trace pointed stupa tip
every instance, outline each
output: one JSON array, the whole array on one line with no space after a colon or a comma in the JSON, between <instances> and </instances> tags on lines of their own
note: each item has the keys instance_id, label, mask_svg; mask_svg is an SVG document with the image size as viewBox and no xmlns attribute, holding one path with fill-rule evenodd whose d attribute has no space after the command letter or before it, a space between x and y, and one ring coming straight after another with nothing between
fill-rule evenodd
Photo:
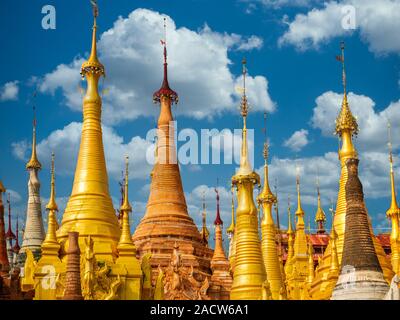
<instances>
[{"instance_id":1,"label":"pointed stupa tip","mask_svg":"<svg viewBox=\"0 0 400 320\"><path fill-rule=\"evenodd\" d=\"M243 70L242 72L243 76L243 92L240 109L243 120L242 139L241 145L240 164L238 171L234 177L232 182L235 184L238 177L240 180L240 176L250 176L254 179L254 183L260 184L260 178L257 173L253 172L249 159L248 150L247 131L246 120L248 113L248 106L246 94L246 76L247 72L246 63L247 63L245 57L242 62Z\"/></svg>"},{"instance_id":2,"label":"pointed stupa tip","mask_svg":"<svg viewBox=\"0 0 400 320\"><path fill-rule=\"evenodd\" d=\"M36 144L36 118L35 109L34 107L33 125L32 144L32 151L30 159L26 165L26 169L33 169L40 170L42 166L37 157Z\"/></svg>"},{"instance_id":3,"label":"pointed stupa tip","mask_svg":"<svg viewBox=\"0 0 400 320\"><path fill-rule=\"evenodd\" d=\"M317 211L315 217L315 222L318 223L325 223L326 221L326 216L321 204L321 198L319 186L319 184L317 181Z\"/></svg>"},{"instance_id":4,"label":"pointed stupa tip","mask_svg":"<svg viewBox=\"0 0 400 320\"><path fill-rule=\"evenodd\" d=\"M125 158L125 180L124 178L125 183L124 190L123 203L121 206L120 211L122 211L125 213L127 213L132 212L132 208L129 202L128 193L129 170L129 158L127 155Z\"/></svg>"},{"instance_id":5,"label":"pointed stupa tip","mask_svg":"<svg viewBox=\"0 0 400 320\"><path fill-rule=\"evenodd\" d=\"M344 52L345 46L343 41L341 44L341 55L336 57L338 61L342 62L342 71L343 85L344 91L342 105L340 112L335 122L335 134L341 137L344 131L348 131L352 135L357 135L359 130L358 128L358 124L356 119L353 115L350 109L347 98L347 84L345 66L345 59Z\"/></svg>"},{"instance_id":6,"label":"pointed stupa tip","mask_svg":"<svg viewBox=\"0 0 400 320\"><path fill-rule=\"evenodd\" d=\"M257 200L259 203L263 202L272 203L276 203L277 199L275 195L272 192L270 188L269 182L268 165L269 145L266 141L264 144L263 152L264 162L264 182L262 191L258 197L257 196Z\"/></svg>"},{"instance_id":7,"label":"pointed stupa tip","mask_svg":"<svg viewBox=\"0 0 400 320\"><path fill-rule=\"evenodd\" d=\"M298 216L304 216L304 212L301 205L301 201L300 186L300 175L299 171L300 171L299 167L296 167L297 174L296 177L297 196L297 209L295 213Z\"/></svg>"},{"instance_id":8,"label":"pointed stupa tip","mask_svg":"<svg viewBox=\"0 0 400 320\"><path fill-rule=\"evenodd\" d=\"M287 210L288 214L288 229L287 231L288 235L293 234L293 231L291 217L291 211L290 198L288 198L288 206Z\"/></svg>"},{"instance_id":9,"label":"pointed stupa tip","mask_svg":"<svg viewBox=\"0 0 400 320\"><path fill-rule=\"evenodd\" d=\"M122 229L120 239L117 247L119 250L127 246L133 250L136 250L131 237L130 228L129 217L129 213L132 212L132 208L129 202L128 192L129 174L128 170L129 164L129 157L125 155L125 175L124 182L125 180L123 203L121 206L120 211L122 214Z\"/></svg>"},{"instance_id":10,"label":"pointed stupa tip","mask_svg":"<svg viewBox=\"0 0 400 320\"><path fill-rule=\"evenodd\" d=\"M231 222L230 226L226 229L227 234L233 234L235 229L235 223L234 218L235 212L233 192L232 190L231 210Z\"/></svg>"},{"instance_id":11,"label":"pointed stupa tip","mask_svg":"<svg viewBox=\"0 0 400 320\"><path fill-rule=\"evenodd\" d=\"M177 104L179 99L178 95L175 91L170 88L168 80L168 70L167 53L166 24L166 18L164 18L164 40L160 40L163 47L164 68L163 81L160 89L153 94L153 103L157 103L161 102L161 98L164 97L168 98L173 104Z\"/></svg>"},{"instance_id":12,"label":"pointed stupa tip","mask_svg":"<svg viewBox=\"0 0 400 320\"><path fill-rule=\"evenodd\" d=\"M5 235L6 240L7 239L11 239L15 240L17 238L12 230L11 213L11 206L10 193L8 193L8 197L7 201L8 205L8 229Z\"/></svg>"},{"instance_id":13,"label":"pointed stupa tip","mask_svg":"<svg viewBox=\"0 0 400 320\"><path fill-rule=\"evenodd\" d=\"M92 39L91 52L88 60L83 63L81 68L81 72L82 78L88 73L101 76L101 75L105 76L105 70L104 66L100 62L98 58L97 51L97 24L98 10L97 1L91 1L93 9L93 18L94 16L93 24Z\"/></svg>"},{"instance_id":14,"label":"pointed stupa tip","mask_svg":"<svg viewBox=\"0 0 400 320\"><path fill-rule=\"evenodd\" d=\"M216 217L214 221L214 225L216 226L219 225L223 225L223 222L220 216L220 200L219 193L217 188L215 188L216 195L217 207L216 213Z\"/></svg>"},{"instance_id":15,"label":"pointed stupa tip","mask_svg":"<svg viewBox=\"0 0 400 320\"><path fill-rule=\"evenodd\" d=\"M46 208L47 210L51 210L58 211L58 207L56 202L55 183L55 156L54 152L52 152L51 167L51 186L49 202L47 203Z\"/></svg>"},{"instance_id":16,"label":"pointed stupa tip","mask_svg":"<svg viewBox=\"0 0 400 320\"><path fill-rule=\"evenodd\" d=\"M17 216L16 225L16 239L15 239L16 241L12 249L14 253L18 254L20 250L19 239L19 231L18 218Z\"/></svg>"},{"instance_id":17,"label":"pointed stupa tip","mask_svg":"<svg viewBox=\"0 0 400 320\"><path fill-rule=\"evenodd\" d=\"M395 217L400 215L400 209L397 202L396 195L395 183L393 165L392 145L391 138L391 126L389 121L388 124L388 140L389 154L390 172L391 192L391 205L389 209L387 210L386 214L388 218Z\"/></svg>"}]
</instances>

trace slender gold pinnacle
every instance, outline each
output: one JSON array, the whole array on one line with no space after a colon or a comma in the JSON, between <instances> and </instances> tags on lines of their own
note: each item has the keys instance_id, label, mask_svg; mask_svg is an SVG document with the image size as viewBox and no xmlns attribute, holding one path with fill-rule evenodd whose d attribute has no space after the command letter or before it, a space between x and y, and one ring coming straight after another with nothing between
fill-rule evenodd
<instances>
[{"instance_id":1,"label":"slender gold pinnacle","mask_svg":"<svg viewBox=\"0 0 400 320\"><path fill-rule=\"evenodd\" d=\"M304 212L301 205L300 185L300 170L298 166L296 168L296 178L297 196L297 205L296 216L298 216L302 220L304 216ZM303 224L304 226L304 221Z\"/></svg>"},{"instance_id":2,"label":"slender gold pinnacle","mask_svg":"<svg viewBox=\"0 0 400 320\"><path fill-rule=\"evenodd\" d=\"M124 199L123 203L120 208L120 212L122 212L122 227L121 236L118 245L118 251L128 246L133 248L134 245L131 238L129 218L129 213L132 212L132 208L129 202L128 190L129 180L129 158L127 155L125 158L125 174Z\"/></svg>"},{"instance_id":3,"label":"slender gold pinnacle","mask_svg":"<svg viewBox=\"0 0 400 320\"><path fill-rule=\"evenodd\" d=\"M235 219L234 221L235 215L235 209L234 200L234 196L233 187L231 193L232 194L231 201L231 222L230 226L226 229L227 234L232 234L234 233L235 225Z\"/></svg>"},{"instance_id":4,"label":"slender gold pinnacle","mask_svg":"<svg viewBox=\"0 0 400 320\"><path fill-rule=\"evenodd\" d=\"M26 169L33 169L40 170L42 166L37 157L36 144L36 119L35 106L33 109L34 114L33 119L33 126L32 145L32 150L31 157L27 164L26 165Z\"/></svg>"},{"instance_id":5,"label":"slender gold pinnacle","mask_svg":"<svg viewBox=\"0 0 400 320\"><path fill-rule=\"evenodd\" d=\"M242 62L243 66L243 93L241 103L241 113L243 120L242 139L241 154L240 163L240 167L236 175L248 175L252 173L252 169L248 157L248 148L247 133L246 120L248 113L248 105L245 86L246 84L246 76L247 72L246 65L246 61L244 58Z\"/></svg>"},{"instance_id":6,"label":"slender gold pinnacle","mask_svg":"<svg viewBox=\"0 0 400 320\"><path fill-rule=\"evenodd\" d=\"M58 211L58 207L55 198L55 156L53 151L51 162L51 185L50 198L46 208L48 211L48 226L46 236L44 241L42 245L42 251L51 254L55 254L58 252L59 246L56 235L56 231L58 227L56 216L56 212Z\"/></svg>"},{"instance_id":7,"label":"slender gold pinnacle","mask_svg":"<svg viewBox=\"0 0 400 320\"><path fill-rule=\"evenodd\" d=\"M390 170L391 192L391 204L389 208L386 213L387 217L392 220L391 221L392 226L390 239L391 241L391 256L392 268L395 273L398 274L400 273L399 267L400 269L400 238L399 223L400 209L397 202L397 197L395 187L394 173L393 166L392 144L391 137L391 125L388 120L388 140L389 156Z\"/></svg>"},{"instance_id":8,"label":"slender gold pinnacle","mask_svg":"<svg viewBox=\"0 0 400 320\"><path fill-rule=\"evenodd\" d=\"M343 161L349 158L357 158L357 153L352 141L352 136L357 135L359 130L356 118L353 115L350 109L347 99L347 87L345 67L344 47L344 43L342 41L341 46L341 56L337 57L342 63L343 84L344 90L342 106L339 114L336 120L335 133L337 135L342 139L342 146L339 152L339 158Z\"/></svg>"},{"instance_id":9,"label":"slender gold pinnacle","mask_svg":"<svg viewBox=\"0 0 400 320\"><path fill-rule=\"evenodd\" d=\"M55 191L55 170L54 166L55 156L54 152L52 153L51 168L51 188L49 201L46 207L47 210L51 210L58 211L58 207L56 203L55 196L56 196Z\"/></svg>"},{"instance_id":10,"label":"slender gold pinnacle","mask_svg":"<svg viewBox=\"0 0 400 320\"><path fill-rule=\"evenodd\" d=\"M127 155L125 158L125 181L123 203L120 209L121 211L128 212L128 213L132 212L132 208L129 202L128 193L128 189L129 171L128 173L129 167L129 158Z\"/></svg>"},{"instance_id":11,"label":"slender gold pinnacle","mask_svg":"<svg viewBox=\"0 0 400 320\"><path fill-rule=\"evenodd\" d=\"M87 61L83 63L81 69L81 74L83 78L87 73L97 74L96 75L102 76L101 75L105 76L105 68L100 62L98 58L97 51L97 19L98 13L97 9L94 8L94 17L93 24L92 41L91 52L89 57Z\"/></svg>"}]
</instances>

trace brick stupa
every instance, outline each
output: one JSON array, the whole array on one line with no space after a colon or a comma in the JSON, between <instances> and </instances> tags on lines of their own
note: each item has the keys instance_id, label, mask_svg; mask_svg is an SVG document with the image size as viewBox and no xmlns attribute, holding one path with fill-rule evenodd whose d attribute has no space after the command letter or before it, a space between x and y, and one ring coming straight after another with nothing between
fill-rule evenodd
<instances>
[{"instance_id":1,"label":"brick stupa","mask_svg":"<svg viewBox=\"0 0 400 320\"><path fill-rule=\"evenodd\" d=\"M188 269L192 267L198 279L211 275L210 264L213 253L212 249L206 247L193 220L189 215L182 185L179 167L177 160L174 136L173 116L171 110L171 105L178 102L178 94L169 87L167 75L167 53L164 41L164 79L161 87L153 96L154 103L160 103L160 113L158 121L157 139L155 164L151 174L151 182L150 193L145 214L135 231L133 239L140 257L147 253L151 253L152 278L154 283L160 266L163 270L170 265L174 245L177 244L182 258L182 266Z\"/></svg>"}]
</instances>

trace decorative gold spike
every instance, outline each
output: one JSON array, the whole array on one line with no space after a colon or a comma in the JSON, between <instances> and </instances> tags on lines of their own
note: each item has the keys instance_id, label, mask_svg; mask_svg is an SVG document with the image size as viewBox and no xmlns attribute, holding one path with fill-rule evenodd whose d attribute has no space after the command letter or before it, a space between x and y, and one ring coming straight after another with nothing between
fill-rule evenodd
<instances>
[{"instance_id":1,"label":"decorative gold spike","mask_svg":"<svg viewBox=\"0 0 400 320\"><path fill-rule=\"evenodd\" d=\"M397 202L397 197L396 193L394 176L393 163L392 147L391 134L391 125L388 120L388 138L389 156L390 170L391 192L391 205L386 214L391 221L392 226L390 240L391 238L391 259L393 271L398 275L400 272L399 268L400 260L400 249L399 251L400 238L399 225L400 209Z\"/></svg>"},{"instance_id":2,"label":"decorative gold spike","mask_svg":"<svg viewBox=\"0 0 400 320\"><path fill-rule=\"evenodd\" d=\"M232 191L231 208L231 222L230 226L226 229L227 234L232 234L234 233L235 225L235 221L234 219L235 213L234 198L233 189L232 187Z\"/></svg>"},{"instance_id":3,"label":"decorative gold spike","mask_svg":"<svg viewBox=\"0 0 400 320\"><path fill-rule=\"evenodd\" d=\"M45 206L48 211L48 224L46 236L42 245L42 255L46 256L57 256L60 246L57 240L56 233L58 226L56 214L58 211L58 207L56 202L55 183L55 155L52 151L51 160L51 185L50 198L48 204Z\"/></svg>"},{"instance_id":4,"label":"decorative gold spike","mask_svg":"<svg viewBox=\"0 0 400 320\"><path fill-rule=\"evenodd\" d=\"M236 186L238 200L236 226L235 232L236 250L235 263L232 288L230 298L243 300L250 299L261 299L263 295L263 288L266 277L264 265L261 252L261 246L259 237L257 209L253 197L254 185L260 185L260 178L258 174L253 171L250 165L248 155L246 120L248 109L246 95L244 90L241 106L241 112L243 119L243 124L240 167L236 174L232 178L232 185ZM246 62L244 59L243 64L243 77L245 86Z\"/></svg>"},{"instance_id":5,"label":"decorative gold spike","mask_svg":"<svg viewBox=\"0 0 400 320\"><path fill-rule=\"evenodd\" d=\"M97 51L97 16L98 15L94 14L93 28L92 37L92 43L91 52L89 57L87 61L82 64L81 70L81 74L82 78L86 76L89 73L95 74L101 76L101 75L105 76L105 70L104 66L100 62L98 58Z\"/></svg>"},{"instance_id":6,"label":"decorative gold spike","mask_svg":"<svg viewBox=\"0 0 400 320\"><path fill-rule=\"evenodd\" d=\"M342 140L342 146L339 152L339 156L342 161L349 158L357 158L357 153L352 141L352 136L357 135L359 130L356 118L353 115L350 109L347 99L347 88L345 67L344 48L344 44L342 41L341 46L341 51L342 53L339 59L342 63L343 72L343 82L344 92L342 105L341 110L336 120L335 134L339 136Z\"/></svg>"},{"instance_id":7,"label":"decorative gold spike","mask_svg":"<svg viewBox=\"0 0 400 320\"><path fill-rule=\"evenodd\" d=\"M129 202L128 190L129 180L129 158L127 155L125 158L125 177L124 196L124 200L120 210L122 213L123 217L122 230L120 239L118 245L118 250L122 249L120 248L122 247L131 246L135 247L132 241L130 232L129 213L132 212L132 208Z\"/></svg>"},{"instance_id":8,"label":"decorative gold spike","mask_svg":"<svg viewBox=\"0 0 400 320\"><path fill-rule=\"evenodd\" d=\"M49 201L47 205L46 204L46 209L49 210L58 211L58 207L56 203L55 194L55 173L54 164L55 156L54 152L52 152L51 169L51 188Z\"/></svg>"},{"instance_id":9,"label":"decorative gold spike","mask_svg":"<svg viewBox=\"0 0 400 320\"><path fill-rule=\"evenodd\" d=\"M26 169L33 169L40 170L42 166L37 157L36 144L36 117L35 106L33 109L34 111L33 122L33 126L32 145L32 150L31 157L27 164L26 165Z\"/></svg>"}]
</instances>

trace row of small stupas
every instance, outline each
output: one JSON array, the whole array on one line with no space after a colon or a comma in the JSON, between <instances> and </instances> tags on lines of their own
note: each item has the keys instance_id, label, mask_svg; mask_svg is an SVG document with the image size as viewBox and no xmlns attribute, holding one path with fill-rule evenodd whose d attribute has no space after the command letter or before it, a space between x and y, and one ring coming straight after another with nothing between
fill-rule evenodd
<instances>
[{"instance_id":1,"label":"row of small stupas","mask_svg":"<svg viewBox=\"0 0 400 320\"><path fill-rule=\"evenodd\" d=\"M130 233L129 214L132 210L128 197L128 158L126 164L122 199L118 218L113 207L109 191L101 128L101 99L98 89L98 81L105 71L97 56L96 37L98 9L95 5L91 53L88 60L82 64L81 75L87 80L87 89L83 101L83 120L81 140L72 190L60 226L56 220L57 207L55 193L54 154L52 158L50 199L46 207L48 212L47 229L45 233L40 206L40 186L38 175L41 165L36 154L36 123L34 122L32 156L26 167L29 172L27 216L21 249L11 243L16 238L11 229L11 213L9 208L9 230L5 233L4 206L0 199L0 260L2 275L0 279L0 298L33 298L39 300L68 299L72 300L187 299L275 299L399 299L396 275L399 271L399 234L398 229L399 209L397 205L391 154L390 152L392 204L387 213L392 222L390 241L391 261L387 257L380 243L374 235L368 217L361 183L358 177L358 157L351 137L358 132L358 125L349 108L345 81L342 107L336 122L336 131L342 142L339 153L341 173L338 197L330 235L323 230L326 217L321 207L319 190L316 220L318 231L316 235L306 234L300 191L300 177L297 175L297 204L295 229L293 231L289 207L289 224L287 232L283 234L275 224L272 211L277 199L270 189L268 179L268 144L264 144L264 181L262 191L256 199L264 214L260 222L253 194L254 185L260 185L260 176L252 169L248 157L247 126L248 105L246 93L246 64L243 60L243 92L241 102L241 112L243 123L240 167L232 179L232 188L238 193L236 210L232 198L232 221L226 231L229 238L228 259L223 248L223 225L219 210L219 195L216 189L215 247L213 251L208 245L209 232L205 223L205 210L203 206L203 225L200 231L189 216L181 179L174 140L169 138L174 132L171 106L178 102L178 95L169 87L167 71L167 48L164 38L164 79L161 87L152 97L160 106L155 163L152 171L150 192L145 214L133 234ZM345 78L343 45L341 59ZM0 184L2 194L6 189Z\"/></svg>"}]
</instances>

